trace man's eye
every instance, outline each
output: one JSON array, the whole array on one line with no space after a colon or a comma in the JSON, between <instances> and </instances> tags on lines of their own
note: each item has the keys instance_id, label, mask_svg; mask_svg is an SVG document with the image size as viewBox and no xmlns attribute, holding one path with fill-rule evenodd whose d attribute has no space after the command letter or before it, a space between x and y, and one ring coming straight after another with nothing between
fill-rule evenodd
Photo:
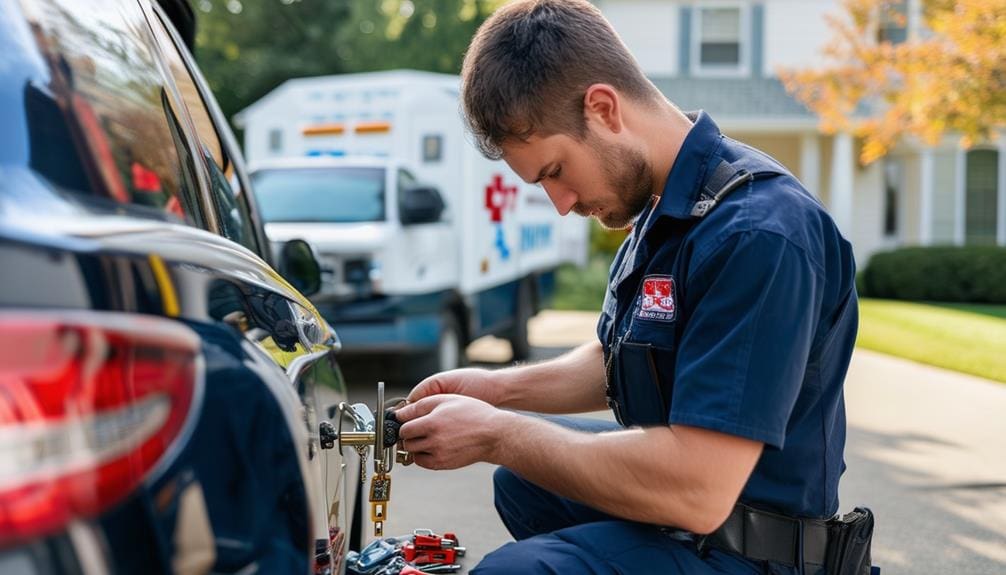
<instances>
[{"instance_id":1,"label":"man's eye","mask_svg":"<svg viewBox=\"0 0 1006 575\"><path fill-rule=\"evenodd\" d=\"M562 170L561 166L560 166L556 168L557 169L548 176L551 178L557 178L560 174Z\"/></svg>"}]
</instances>

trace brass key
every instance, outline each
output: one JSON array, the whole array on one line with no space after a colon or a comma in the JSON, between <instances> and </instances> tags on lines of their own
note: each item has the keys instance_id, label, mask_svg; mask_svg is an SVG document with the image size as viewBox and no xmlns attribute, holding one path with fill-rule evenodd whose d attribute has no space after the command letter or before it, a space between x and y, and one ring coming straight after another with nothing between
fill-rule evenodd
<instances>
[{"instance_id":1,"label":"brass key","mask_svg":"<svg viewBox=\"0 0 1006 575\"><path fill-rule=\"evenodd\" d=\"M384 524L388 513L388 503L390 499L391 485L391 477L382 470L373 476L371 482L369 499L371 508L371 520L374 524L374 535L377 537L382 537Z\"/></svg>"}]
</instances>

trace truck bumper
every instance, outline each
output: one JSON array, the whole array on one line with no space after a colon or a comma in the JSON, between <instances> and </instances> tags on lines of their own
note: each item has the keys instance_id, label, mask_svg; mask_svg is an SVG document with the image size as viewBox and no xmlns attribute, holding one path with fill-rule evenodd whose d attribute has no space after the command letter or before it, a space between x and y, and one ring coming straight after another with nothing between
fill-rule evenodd
<instances>
[{"instance_id":1,"label":"truck bumper","mask_svg":"<svg viewBox=\"0 0 1006 575\"><path fill-rule=\"evenodd\" d=\"M448 292L405 296L384 296L349 302L316 302L317 308L336 331L343 345L342 353L348 356L375 354L401 354L422 352L436 348L440 336L442 320L442 311Z\"/></svg>"}]
</instances>

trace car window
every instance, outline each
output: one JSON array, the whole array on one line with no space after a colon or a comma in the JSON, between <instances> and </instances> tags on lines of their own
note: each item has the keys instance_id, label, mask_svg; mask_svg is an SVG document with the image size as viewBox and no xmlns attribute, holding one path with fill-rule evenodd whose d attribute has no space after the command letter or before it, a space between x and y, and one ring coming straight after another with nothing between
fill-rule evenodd
<instances>
[{"instance_id":1,"label":"car window","mask_svg":"<svg viewBox=\"0 0 1006 575\"><path fill-rule=\"evenodd\" d=\"M239 178L231 155L219 134L199 84L187 66L173 37L159 16L150 20L163 51L168 68L183 99L195 128L200 150L209 170L211 190L221 234L258 252L246 193Z\"/></svg>"},{"instance_id":2,"label":"car window","mask_svg":"<svg viewBox=\"0 0 1006 575\"><path fill-rule=\"evenodd\" d=\"M160 73L140 5L126 2L93 2L86 11L74 8L70 0L42 0L22 5L31 30L35 59L45 71L45 81L26 81L19 89L23 107L23 123L13 128L22 134L24 164L55 187L93 208L202 225L193 160L179 124L176 107Z\"/></svg>"}]
</instances>

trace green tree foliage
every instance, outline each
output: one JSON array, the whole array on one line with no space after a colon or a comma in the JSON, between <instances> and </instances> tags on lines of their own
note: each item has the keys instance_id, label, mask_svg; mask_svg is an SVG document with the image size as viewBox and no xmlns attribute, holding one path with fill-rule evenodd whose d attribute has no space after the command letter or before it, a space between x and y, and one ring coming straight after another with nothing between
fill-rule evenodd
<instances>
[{"instance_id":1,"label":"green tree foliage","mask_svg":"<svg viewBox=\"0 0 1006 575\"><path fill-rule=\"evenodd\" d=\"M225 115L229 118L289 78L339 73L345 69L338 50L346 43L343 37L346 20L350 17L350 5L344 1L312 0L191 0L197 19L196 58Z\"/></svg>"},{"instance_id":2,"label":"green tree foliage","mask_svg":"<svg viewBox=\"0 0 1006 575\"><path fill-rule=\"evenodd\" d=\"M464 52L478 27L502 2L501 0L376 0L354 3L352 16L347 26L346 42L343 47L344 63L347 71L356 72L405 68L447 73L459 73Z\"/></svg>"},{"instance_id":3,"label":"green tree foliage","mask_svg":"<svg viewBox=\"0 0 1006 575\"><path fill-rule=\"evenodd\" d=\"M628 229L618 230L614 230L605 228L594 218L589 218L590 229L589 236L590 254L595 255L600 255L611 261L628 234Z\"/></svg>"},{"instance_id":4,"label":"green tree foliage","mask_svg":"<svg viewBox=\"0 0 1006 575\"><path fill-rule=\"evenodd\" d=\"M915 137L933 146L946 134L959 134L963 145L993 140L1006 123L1006 0L921 0L913 3L906 0L842 0L844 15L827 19L835 34L825 47L820 65L800 70L782 70L780 75L788 90L820 117L825 131L850 130L865 139L860 159L867 164L885 155L902 137ZM907 41L894 43L878 33L883 25L905 28L912 5L917 6L922 25L917 34L907 31ZM866 117L860 117L864 106L870 111Z\"/></svg>"},{"instance_id":5,"label":"green tree foliage","mask_svg":"<svg viewBox=\"0 0 1006 575\"><path fill-rule=\"evenodd\" d=\"M464 50L478 27L503 0L191 0L198 19L196 57L224 112L229 118L289 78L403 68L452 73L459 72Z\"/></svg>"}]
</instances>

